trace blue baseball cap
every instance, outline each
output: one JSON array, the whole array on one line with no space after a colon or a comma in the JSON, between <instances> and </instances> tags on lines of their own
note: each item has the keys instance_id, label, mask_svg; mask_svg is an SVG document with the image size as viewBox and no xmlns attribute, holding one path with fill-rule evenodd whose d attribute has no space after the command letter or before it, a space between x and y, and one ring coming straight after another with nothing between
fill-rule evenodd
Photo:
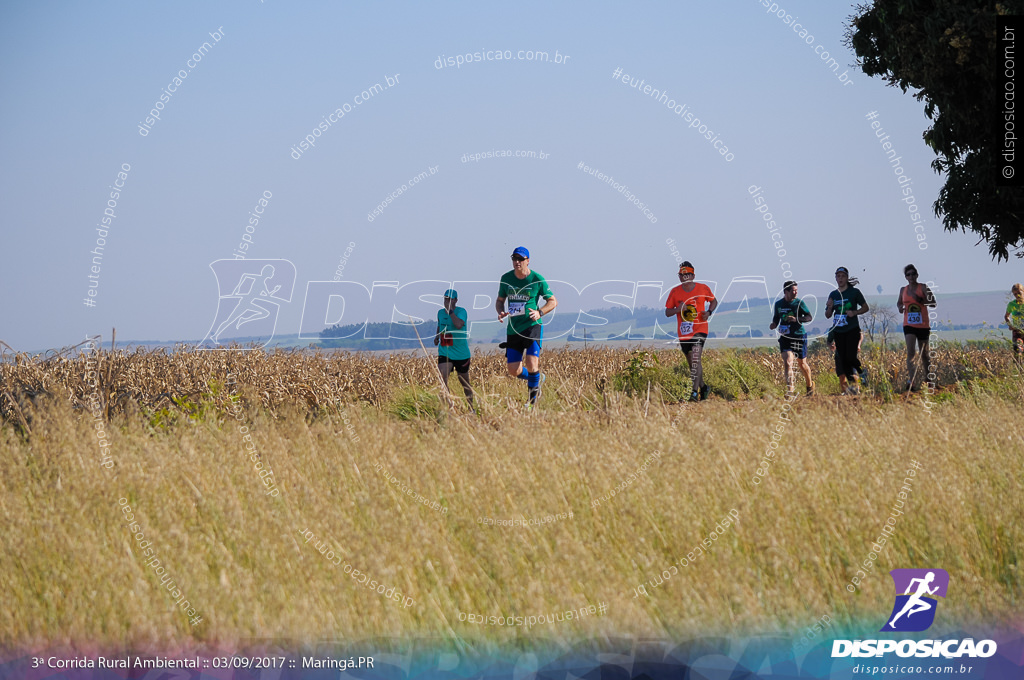
<instances>
[{"instance_id":1,"label":"blue baseball cap","mask_svg":"<svg viewBox=\"0 0 1024 680\"><path fill-rule=\"evenodd\" d=\"M518 256L529 259L531 257L527 248L520 246L515 249L512 254L514 256Z\"/></svg>"},{"instance_id":2,"label":"blue baseball cap","mask_svg":"<svg viewBox=\"0 0 1024 680\"><path fill-rule=\"evenodd\" d=\"M454 289L449 289L445 291L444 296L445 298L456 299L458 298L458 292Z\"/></svg>"}]
</instances>

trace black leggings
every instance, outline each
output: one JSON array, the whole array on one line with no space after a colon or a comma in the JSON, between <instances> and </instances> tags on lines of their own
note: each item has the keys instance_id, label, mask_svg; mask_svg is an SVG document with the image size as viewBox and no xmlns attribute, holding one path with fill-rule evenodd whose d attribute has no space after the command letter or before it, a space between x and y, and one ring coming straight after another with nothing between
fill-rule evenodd
<instances>
[{"instance_id":1,"label":"black leggings","mask_svg":"<svg viewBox=\"0 0 1024 680\"><path fill-rule=\"evenodd\" d=\"M858 347L861 336L860 330L834 333L833 338L836 346L835 357L835 371L837 376L845 375L851 377L855 376L855 372L859 372L862 367L858 355Z\"/></svg>"}]
</instances>

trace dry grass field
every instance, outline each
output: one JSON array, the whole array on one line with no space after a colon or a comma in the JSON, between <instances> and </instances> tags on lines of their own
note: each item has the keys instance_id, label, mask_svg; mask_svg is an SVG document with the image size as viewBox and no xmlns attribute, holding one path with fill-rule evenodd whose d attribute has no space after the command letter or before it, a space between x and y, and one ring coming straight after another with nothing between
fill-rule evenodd
<instances>
[{"instance_id":1,"label":"dry grass field","mask_svg":"<svg viewBox=\"0 0 1024 680\"><path fill-rule=\"evenodd\" d=\"M17 357L0 364L0 524L0 649L48 644L231 647L255 638L288 641L415 637L510 643L526 638L568 640L618 635L679 636L713 631L797 633L827 614L836 631L878 630L892 605L892 568L937 567L949 570L952 587L933 629L1020 622L1024 541L1024 382L1004 351L948 347L937 351L938 395L904 397L885 386L903 382L900 352L869 351L873 390L861 397L838 397L823 354L813 358L820 396L796 399L785 421L778 353L709 351L706 375L716 394L701 404L676 404L679 351L569 350L543 356L548 379L540 408L524 414L525 384L505 377L501 356L474 357L472 374L482 413L442 406L433 358L249 352L99 352L90 356ZM887 521L914 460L918 464L892 537L852 594L847 588ZM200 621L193 625L178 601L186 599ZM778 451L763 464L775 428ZM504 626L477 617L512 617Z\"/></svg>"}]
</instances>

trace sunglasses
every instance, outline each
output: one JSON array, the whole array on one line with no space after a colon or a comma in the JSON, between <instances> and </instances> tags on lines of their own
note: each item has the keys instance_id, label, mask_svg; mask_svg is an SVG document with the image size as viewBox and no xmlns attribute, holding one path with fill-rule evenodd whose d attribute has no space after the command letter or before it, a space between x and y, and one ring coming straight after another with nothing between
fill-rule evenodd
<instances>
[{"instance_id":1,"label":"sunglasses","mask_svg":"<svg viewBox=\"0 0 1024 680\"><path fill-rule=\"evenodd\" d=\"M522 262L526 260L527 259L519 256L512 256L512 261L517 262Z\"/></svg>"},{"instance_id":2,"label":"sunglasses","mask_svg":"<svg viewBox=\"0 0 1024 680\"><path fill-rule=\"evenodd\" d=\"M919 272L912 270L905 272L905 277L912 276L917 276Z\"/></svg>"}]
</instances>

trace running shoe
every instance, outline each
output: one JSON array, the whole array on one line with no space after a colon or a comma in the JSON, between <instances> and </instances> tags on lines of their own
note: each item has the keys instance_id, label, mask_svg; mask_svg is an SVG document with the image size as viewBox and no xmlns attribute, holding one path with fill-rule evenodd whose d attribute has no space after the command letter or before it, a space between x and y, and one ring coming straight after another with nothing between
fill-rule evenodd
<instances>
[{"instance_id":1,"label":"running shoe","mask_svg":"<svg viewBox=\"0 0 1024 680\"><path fill-rule=\"evenodd\" d=\"M851 395L858 395L859 393L859 389L857 385L853 384L851 384L848 389L848 393Z\"/></svg>"},{"instance_id":2,"label":"running shoe","mask_svg":"<svg viewBox=\"0 0 1024 680\"><path fill-rule=\"evenodd\" d=\"M868 374L866 368L862 368L859 372L860 380L861 387L866 390L868 387Z\"/></svg>"},{"instance_id":3,"label":"running shoe","mask_svg":"<svg viewBox=\"0 0 1024 680\"><path fill-rule=\"evenodd\" d=\"M807 386L806 391L806 397L810 397L814 396L815 392L815 385L812 383L811 385Z\"/></svg>"},{"instance_id":4,"label":"running shoe","mask_svg":"<svg viewBox=\"0 0 1024 680\"><path fill-rule=\"evenodd\" d=\"M690 396L688 400L690 402L695 402L699 401L699 393L697 390L693 390L695 391L692 391Z\"/></svg>"},{"instance_id":5,"label":"running shoe","mask_svg":"<svg viewBox=\"0 0 1024 680\"><path fill-rule=\"evenodd\" d=\"M710 388L706 383L702 385L700 392L700 397L699 397L701 401L706 400L710 392Z\"/></svg>"}]
</instances>

